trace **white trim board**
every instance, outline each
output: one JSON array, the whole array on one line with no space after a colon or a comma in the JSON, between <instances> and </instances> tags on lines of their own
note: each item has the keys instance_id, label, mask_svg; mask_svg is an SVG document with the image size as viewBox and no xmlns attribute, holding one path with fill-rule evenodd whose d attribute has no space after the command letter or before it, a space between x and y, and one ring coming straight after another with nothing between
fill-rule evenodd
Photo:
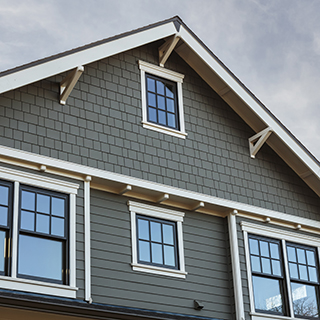
<instances>
[{"instance_id":1,"label":"white trim board","mask_svg":"<svg viewBox=\"0 0 320 320\"><path fill-rule=\"evenodd\" d=\"M284 221L292 225L297 225L306 226L315 229L320 229L320 222L313 220L292 215L276 211L242 203L199 193L144 180L112 172L81 165L66 161L52 158L40 155L3 146L0 146L0 161L10 163L8 157L14 159L13 164L17 165L17 160L22 159L30 163L35 163L39 168L39 164L44 165L49 169L52 168L58 170L59 174L64 175L63 170L67 177L69 172L74 175L76 172L79 176L79 180L83 180L85 176L91 176L93 181L97 178L113 182L119 182L125 186L129 184L133 188L137 187L141 189L150 190L157 192L161 195L166 194L181 198L181 201L187 199L214 205L219 207L227 212L231 210L237 210L241 214L242 212L261 217L268 217L280 221ZM23 161L19 165L24 166Z\"/></svg>"}]
</instances>

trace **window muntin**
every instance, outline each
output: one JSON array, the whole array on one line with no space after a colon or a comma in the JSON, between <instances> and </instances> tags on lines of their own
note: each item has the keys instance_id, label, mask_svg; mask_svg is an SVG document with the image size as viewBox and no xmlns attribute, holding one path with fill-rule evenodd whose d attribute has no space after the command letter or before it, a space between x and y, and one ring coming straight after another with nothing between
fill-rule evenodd
<instances>
[{"instance_id":1,"label":"window muntin","mask_svg":"<svg viewBox=\"0 0 320 320\"><path fill-rule=\"evenodd\" d=\"M20 221L18 245L18 277L35 279L64 284L68 282L66 274L67 266L68 262L66 258L66 254L68 246L67 228L68 206L68 196L64 194L59 193L27 186L21 186L20 193L19 221Z\"/></svg>"},{"instance_id":2,"label":"window muntin","mask_svg":"<svg viewBox=\"0 0 320 320\"><path fill-rule=\"evenodd\" d=\"M11 238L12 230L12 191L13 187L12 183L5 181L0 180L0 275L9 275L9 268L10 260L9 258L10 254L9 239Z\"/></svg>"},{"instance_id":3,"label":"window muntin","mask_svg":"<svg viewBox=\"0 0 320 320\"><path fill-rule=\"evenodd\" d=\"M282 298L283 296L282 291L283 293L284 278L282 269L282 260L280 247L281 245L280 241L249 235L249 246L251 266L254 297L256 311L284 315L286 309Z\"/></svg>"},{"instance_id":4,"label":"window muntin","mask_svg":"<svg viewBox=\"0 0 320 320\"><path fill-rule=\"evenodd\" d=\"M175 222L152 218L145 216L137 215L137 237L138 259L139 263L155 265L167 268L179 269L178 262L176 226Z\"/></svg>"},{"instance_id":5,"label":"window muntin","mask_svg":"<svg viewBox=\"0 0 320 320\"><path fill-rule=\"evenodd\" d=\"M177 105L177 86L174 82L148 74L146 74L147 94L147 107L148 121L154 123L167 127L174 129L179 130L179 117Z\"/></svg>"}]
</instances>

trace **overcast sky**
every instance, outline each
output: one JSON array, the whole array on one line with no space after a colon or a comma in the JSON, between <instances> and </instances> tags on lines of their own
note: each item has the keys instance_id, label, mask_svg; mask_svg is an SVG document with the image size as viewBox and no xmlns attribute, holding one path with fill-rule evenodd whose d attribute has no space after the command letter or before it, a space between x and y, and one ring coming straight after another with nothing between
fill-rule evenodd
<instances>
[{"instance_id":1,"label":"overcast sky","mask_svg":"<svg viewBox=\"0 0 320 320\"><path fill-rule=\"evenodd\" d=\"M0 70L3 71L60 52L178 15L197 35L229 68L280 120L316 157L320 160L320 113L319 109L320 99L320 0L314 0L26 0L0 0Z\"/></svg>"}]
</instances>

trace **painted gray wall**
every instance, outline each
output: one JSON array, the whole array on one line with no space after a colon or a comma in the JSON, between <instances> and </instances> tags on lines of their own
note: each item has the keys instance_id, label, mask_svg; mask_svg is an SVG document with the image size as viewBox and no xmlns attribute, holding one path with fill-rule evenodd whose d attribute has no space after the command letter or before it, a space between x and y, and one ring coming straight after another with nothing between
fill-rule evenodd
<instances>
[{"instance_id":1,"label":"painted gray wall","mask_svg":"<svg viewBox=\"0 0 320 320\"><path fill-rule=\"evenodd\" d=\"M186 279L182 279L145 273L132 270L130 215L127 203L127 198L92 189L91 197L92 271L92 297L94 302L99 303L132 307L223 319L233 319L230 283L229 254L227 235L227 219L191 212L186 212L183 224L184 250L187 275ZM193 309L193 299L201 300L205 306L201 312Z\"/></svg>"},{"instance_id":2,"label":"painted gray wall","mask_svg":"<svg viewBox=\"0 0 320 320\"><path fill-rule=\"evenodd\" d=\"M255 134L230 107L178 56L173 52L165 67L185 74L183 89L185 112L185 123L188 136L186 140L181 139L142 128L140 81L140 74L137 63L138 59L157 64L159 42L84 66L84 72L64 107L58 103L59 81L63 78L64 74L0 95L0 144L44 155L182 188L292 214L314 219L318 218L319 199L301 179L265 144L259 152L256 159L250 159L247 138Z\"/></svg>"}]
</instances>

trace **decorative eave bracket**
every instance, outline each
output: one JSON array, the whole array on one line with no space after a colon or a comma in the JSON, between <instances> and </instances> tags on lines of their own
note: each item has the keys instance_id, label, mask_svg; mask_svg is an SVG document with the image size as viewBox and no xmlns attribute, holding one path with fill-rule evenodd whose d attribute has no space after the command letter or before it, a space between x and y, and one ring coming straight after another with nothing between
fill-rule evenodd
<instances>
[{"instance_id":1,"label":"decorative eave bracket","mask_svg":"<svg viewBox=\"0 0 320 320\"><path fill-rule=\"evenodd\" d=\"M250 154L251 158L255 158L255 157L257 153L269 137L273 131L270 127L267 127L267 128L256 134L248 139L249 141Z\"/></svg>"},{"instance_id":2,"label":"decorative eave bracket","mask_svg":"<svg viewBox=\"0 0 320 320\"><path fill-rule=\"evenodd\" d=\"M162 67L164 67L164 65L180 39L180 38L177 33L175 35L166 40L166 42L162 45L159 48L159 65Z\"/></svg>"},{"instance_id":3,"label":"decorative eave bracket","mask_svg":"<svg viewBox=\"0 0 320 320\"><path fill-rule=\"evenodd\" d=\"M69 73L60 83L60 104L65 105L66 101L73 89L84 70L84 66L78 66L78 67Z\"/></svg>"}]
</instances>

